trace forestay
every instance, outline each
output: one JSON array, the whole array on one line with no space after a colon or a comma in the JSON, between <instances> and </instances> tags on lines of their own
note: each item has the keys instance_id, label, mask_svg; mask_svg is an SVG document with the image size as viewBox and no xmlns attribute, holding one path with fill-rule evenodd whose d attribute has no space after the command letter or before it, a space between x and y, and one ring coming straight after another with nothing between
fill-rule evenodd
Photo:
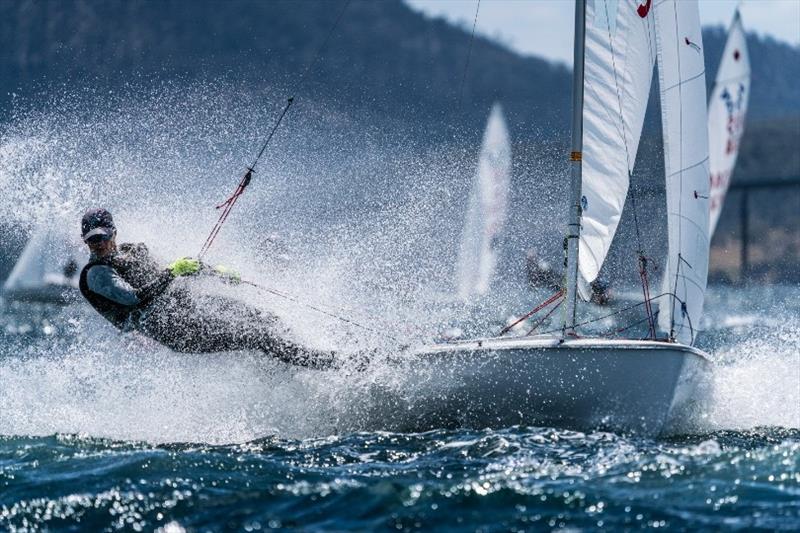
<instances>
[{"instance_id":1,"label":"forestay","mask_svg":"<svg viewBox=\"0 0 800 533\"><path fill-rule=\"evenodd\" d=\"M735 165L744 128L750 87L750 67L746 39L738 9L734 16L709 102L708 114L710 185L710 208L709 235L713 235L716 226Z\"/></svg>"},{"instance_id":2,"label":"forestay","mask_svg":"<svg viewBox=\"0 0 800 533\"><path fill-rule=\"evenodd\" d=\"M579 252L579 264L581 296L587 300L586 285L596 278L605 259L619 223L629 185L629 177L635 162L650 90L655 59L655 24L652 12L652 0L641 2L630 0L597 0L587 3L584 79L582 196L582 213Z\"/></svg>"},{"instance_id":3,"label":"forestay","mask_svg":"<svg viewBox=\"0 0 800 533\"><path fill-rule=\"evenodd\" d=\"M460 248L457 279L459 296L465 299L475 295L482 295L488 293L497 261L497 242L506 217L510 181L511 153L509 136L500 104L495 104L492 109L484 135L476 174L471 191L466 219Z\"/></svg>"},{"instance_id":4,"label":"forestay","mask_svg":"<svg viewBox=\"0 0 800 533\"><path fill-rule=\"evenodd\" d=\"M668 235L668 253L663 286L673 295L661 299L659 307L659 327L680 342L691 344L696 336L702 311L708 267L709 239L709 183L706 93L703 48L697 0L664 0L655 4L656 36L665 159Z\"/></svg>"}]
</instances>

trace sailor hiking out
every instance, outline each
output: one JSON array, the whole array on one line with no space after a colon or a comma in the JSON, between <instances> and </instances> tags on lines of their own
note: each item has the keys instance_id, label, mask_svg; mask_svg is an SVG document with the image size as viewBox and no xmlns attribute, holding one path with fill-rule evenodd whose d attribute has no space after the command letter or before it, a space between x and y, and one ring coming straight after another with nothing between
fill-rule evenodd
<instances>
[{"instance_id":1,"label":"sailor hiking out","mask_svg":"<svg viewBox=\"0 0 800 533\"><path fill-rule=\"evenodd\" d=\"M339 367L335 354L303 348L285 339L286 333L276 318L233 298L191 290L189 286L173 282L182 276L209 275L219 276L232 283L238 282L238 275L219 267L212 269L195 259L185 258L176 260L165 269L153 258L144 243L116 245L116 229L111 213L104 209L91 209L82 218L82 237L91 252L90 260L80 273L79 285L81 293L97 312L122 331L137 331L177 352L198 353L239 350L258 350L287 363L318 369Z\"/></svg>"}]
</instances>

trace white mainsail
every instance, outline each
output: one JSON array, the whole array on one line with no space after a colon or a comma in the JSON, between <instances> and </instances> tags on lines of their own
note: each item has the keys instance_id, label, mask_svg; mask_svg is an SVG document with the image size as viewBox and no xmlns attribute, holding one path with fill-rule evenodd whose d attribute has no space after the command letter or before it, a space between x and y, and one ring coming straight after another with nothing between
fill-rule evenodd
<instances>
[{"instance_id":1,"label":"white mainsail","mask_svg":"<svg viewBox=\"0 0 800 533\"><path fill-rule=\"evenodd\" d=\"M67 232L65 224L53 223L36 228L14 267L3 285L3 294L10 298L46 301L57 301L63 299L63 292L77 289L77 274L86 262L86 255L83 251L77 238Z\"/></svg>"},{"instance_id":2,"label":"white mainsail","mask_svg":"<svg viewBox=\"0 0 800 533\"><path fill-rule=\"evenodd\" d=\"M579 249L579 264L581 296L587 300L586 285L596 279L605 259L617 228L628 191L630 173L634 166L650 90L656 55L655 48L655 23L651 8L652 0L641 2L630 0L596 0L587 3L585 37L583 124L582 185L581 194L582 213Z\"/></svg>"},{"instance_id":3,"label":"white mainsail","mask_svg":"<svg viewBox=\"0 0 800 533\"><path fill-rule=\"evenodd\" d=\"M506 214L510 181L511 153L509 136L500 104L494 104L484 133L477 171L470 194L469 203L460 249L457 275L458 293L461 298L466 299L472 296L486 294L489 289L497 260L497 252L496 247L499 235L506 218Z\"/></svg>"},{"instance_id":4,"label":"white mainsail","mask_svg":"<svg viewBox=\"0 0 800 533\"><path fill-rule=\"evenodd\" d=\"M659 301L659 327L680 342L691 345L698 331L706 286L709 249L709 185L707 115L704 58L697 0L664 0L655 4L656 36L665 161L668 232L668 253L662 286L672 294Z\"/></svg>"},{"instance_id":5,"label":"white mainsail","mask_svg":"<svg viewBox=\"0 0 800 533\"><path fill-rule=\"evenodd\" d=\"M709 235L713 235L736 162L740 142L744 129L750 86L750 66L745 34L738 9L732 22L709 102L708 114L710 185L710 208Z\"/></svg>"}]
</instances>

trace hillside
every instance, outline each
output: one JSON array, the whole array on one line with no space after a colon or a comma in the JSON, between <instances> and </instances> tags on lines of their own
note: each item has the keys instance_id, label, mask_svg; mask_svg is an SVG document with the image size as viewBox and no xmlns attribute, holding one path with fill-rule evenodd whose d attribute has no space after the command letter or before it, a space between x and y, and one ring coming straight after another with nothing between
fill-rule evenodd
<instances>
[{"instance_id":1,"label":"hillside","mask_svg":"<svg viewBox=\"0 0 800 533\"><path fill-rule=\"evenodd\" d=\"M407 132L425 146L452 143L455 135L460 147L477 145L490 103L502 101L517 151L515 163L518 190L557 185L541 183L542 177L531 168L561 163L568 140L571 73L565 66L534 57L524 57L487 38L475 36L468 69L464 69L470 47L470 33L439 19L425 17L399 0L352 0L329 44L301 87L294 87L343 5L342 0L193 1L189 10L186 0L0 0L0 126L16 106L43 108L61 86L135 90L165 82L190 85L210 80L224 80L260 96L268 85L303 99L314 99L352 118L352 123ZM735 180L800 175L800 106L800 49L751 34L748 38L753 75L750 115ZM795 198L753 199L754 227L800 228ZM703 31L708 73L715 73L725 41L725 29L717 27ZM659 128L656 97L652 99L643 146L658 146ZM716 243L729 247L736 241L736 218L724 213ZM536 195L520 195L517 210L535 209ZM462 77L464 77L462 104L458 105ZM658 150L643 150L643 154L657 154ZM292 112L303 113L300 104Z\"/></svg>"},{"instance_id":2,"label":"hillside","mask_svg":"<svg viewBox=\"0 0 800 533\"><path fill-rule=\"evenodd\" d=\"M240 81L258 91L265 80L292 85L318 48L343 4L337 0L274 0L269 2L197 0L189 10L184 0L107 0L0 0L0 110L10 105L10 92L24 93L63 81L102 85L124 84L139 75L186 80L224 77ZM463 106L457 110L459 88L470 44L470 34L440 19L427 18L398 0L352 0L321 61L316 64L299 96L325 97L343 110L394 117L431 126L435 134L447 126L481 128L487 106L500 99L512 120L512 136L523 140L544 131L554 133L566 131L570 88L570 73L564 66L533 57L523 57L484 37L475 37L463 91ZM754 74L751 117L764 120L799 114L800 88L794 81L800 78L800 49L752 35L748 38ZM703 32L709 72L715 72L724 45L725 29L710 28Z\"/></svg>"}]
</instances>

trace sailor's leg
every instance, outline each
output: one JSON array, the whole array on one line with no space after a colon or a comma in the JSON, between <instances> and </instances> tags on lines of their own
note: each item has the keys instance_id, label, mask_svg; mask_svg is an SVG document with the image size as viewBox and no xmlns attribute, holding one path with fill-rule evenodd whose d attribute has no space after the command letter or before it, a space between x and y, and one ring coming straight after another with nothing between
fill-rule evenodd
<instances>
[{"instance_id":1,"label":"sailor's leg","mask_svg":"<svg viewBox=\"0 0 800 533\"><path fill-rule=\"evenodd\" d=\"M267 354L289 364L320 370L341 368L341 362L334 352L314 350L297 345L288 340L282 339L270 334L261 334L263 335L259 342L260 349Z\"/></svg>"}]
</instances>

